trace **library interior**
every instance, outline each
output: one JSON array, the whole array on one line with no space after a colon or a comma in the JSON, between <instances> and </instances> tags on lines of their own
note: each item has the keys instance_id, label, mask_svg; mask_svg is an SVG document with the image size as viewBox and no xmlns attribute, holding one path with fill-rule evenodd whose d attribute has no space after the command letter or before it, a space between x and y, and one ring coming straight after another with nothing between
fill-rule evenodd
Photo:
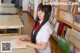
<instances>
[{"instance_id":1,"label":"library interior","mask_svg":"<svg viewBox=\"0 0 80 53\"><path fill-rule=\"evenodd\" d=\"M9 53L7 52L14 53L80 53L80 0L0 0L0 53L6 52ZM39 24L37 23L40 22Z\"/></svg>"}]
</instances>

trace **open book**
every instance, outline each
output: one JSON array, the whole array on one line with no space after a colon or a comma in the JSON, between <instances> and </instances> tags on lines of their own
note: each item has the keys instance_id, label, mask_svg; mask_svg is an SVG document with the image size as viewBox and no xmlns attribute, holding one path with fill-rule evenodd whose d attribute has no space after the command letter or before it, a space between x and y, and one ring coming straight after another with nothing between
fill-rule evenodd
<instances>
[{"instance_id":1,"label":"open book","mask_svg":"<svg viewBox=\"0 0 80 53\"><path fill-rule=\"evenodd\" d=\"M27 46L25 45L19 45L16 43L18 40L19 39L15 39L11 40L11 45L12 49L23 48L27 48Z\"/></svg>"}]
</instances>

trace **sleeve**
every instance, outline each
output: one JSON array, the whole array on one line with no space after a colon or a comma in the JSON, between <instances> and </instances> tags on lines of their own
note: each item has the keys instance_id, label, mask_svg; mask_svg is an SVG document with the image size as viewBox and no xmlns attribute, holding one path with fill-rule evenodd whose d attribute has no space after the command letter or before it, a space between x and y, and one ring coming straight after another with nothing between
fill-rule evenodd
<instances>
[{"instance_id":1,"label":"sleeve","mask_svg":"<svg viewBox=\"0 0 80 53\"><path fill-rule=\"evenodd\" d=\"M45 32L42 32L42 35L41 42L48 42L49 40L50 34L51 36L51 31L47 29L48 30L42 30Z\"/></svg>"}]
</instances>

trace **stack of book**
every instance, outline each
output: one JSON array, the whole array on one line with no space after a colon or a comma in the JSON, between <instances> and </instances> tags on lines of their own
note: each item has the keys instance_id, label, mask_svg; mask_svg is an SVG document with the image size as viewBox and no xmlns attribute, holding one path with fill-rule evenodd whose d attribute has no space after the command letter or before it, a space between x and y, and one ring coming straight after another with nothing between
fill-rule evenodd
<instances>
[{"instance_id":1,"label":"stack of book","mask_svg":"<svg viewBox=\"0 0 80 53\"><path fill-rule=\"evenodd\" d=\"M60 11L59 18L64 19L64 20L70 22L68 23L72 23L73 19L72 14L67 12L65 12L61 10ZM63 15L64 15L64 16L63 17Z\"/></svg>"},{"instance_id":2,"label":"stack of book","mask_svg":"<svg viewBox=\"0 0 80 53\"><path fill-rule=\"evenodd\" d=\"M63 33L64 27L67 25L62 22L57 22L54 29L54 36L59 37L61 37ZM56 35L55 36L55 34L56 34Z\"/></svg>"},{"instance_id":3,"label":"stack of book","mask_svg":"<svg viewBox=\"0 0 80 53\"><path fill-rule=\"evenodd\" d=\"M80 28L80 14L76 14L75 17L74 25L75 25Z\"/></svg>"},{"instance_id":4,"label":"stack of book","mask_svg":"<svg viewBox=\"0 0 80 53\"><path fill-rule=\"evenodd\" d=\"M55 17L57 14L57 7L53 7L52 11L53 10L52 12Z\"/></svg>"},{"instance_id":5,"label":"stack of book","mask_svg":"<svg viewBox=\"0 0 80 53\"><path fill-rule=\"evenodd\" d=\"M59 8L63 10L68 11L68 4L66 4L70 1L68 0L60 0L60 3L62 4L60 4ZM61 3L61 2L62 2L63 3Z\"/></svg>"},{"instance_id":6,"label":"stack of book","mask_svg":"<svg viewBox=\"0 0 80 53\"><path fill-rule=\"evenodd\" d=\"M69 28L67 28L66 31L67 32L63 35L65 35L65 39L68 41L69 41L71 29Z\"/></svg>"},{"instance_id":7,"label":"stack of book","mask_svg":"<svg viewBox=\"0 0 80 53\"><path fill-rule=\"evenodd\" d=\"M71 30L71 34L69 40L69 41L78 48L80 49L80 32L74 29Z\"/></svg>"}]
</instances>

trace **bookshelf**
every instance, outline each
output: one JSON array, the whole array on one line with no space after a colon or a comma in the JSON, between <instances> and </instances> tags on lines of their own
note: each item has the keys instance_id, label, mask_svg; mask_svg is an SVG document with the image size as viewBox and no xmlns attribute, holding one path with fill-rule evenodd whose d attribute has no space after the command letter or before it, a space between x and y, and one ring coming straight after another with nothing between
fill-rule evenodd
<instances>
[{"instance_id":1,"label":"bookshelf","mask_svg":"<svg viewBox=\"0 0 80 53\"><path fill-rule=\"evenodd\" d=\"M28 11L27 11L33 18L34 16L34 1L32 0L30 0L28 6Z\"/></svg>"},{"instance_id":2,"label":"bookshelf","mask_svg":"<svg viewBox=\"0 0 80 53\"><path fill-rule=\"evenodd\" d=\"M69 27L71 29L71 31L69 32L70 34L69 34L69 37L71 37L69 38L70 40L69 41L70 41L70 43L72 43L74 46L77 47L78 49L80 49L80 47L79 46L80 44L78 45L77 44L80 43L80 41L78 41L80 39L74 37L74 38L72 38L74 36L71 34L72 33L71 31L72 31L72 29L75 29L77 32L79 32L79 34L78 35L80 35L80 19L77 18L77 17L80 17L79 15L80 15L80 9L79 9L80 7L79 5L76 5L74 4L74 5L70 5L68 4L68 5L58 5L56 6L56 5L52 5L53 8L52 9L53 9L52 17L54 17L54 19L56 19L56 22L55 25L56 25L56 23L61 22L65 24L65 26L67 26L67 29ZM59 2L66 2L69 3L70 1L72 1L72 2L76 2L76 3L80 2L79 0L50 0L50 2L58 2L59 3ZM55 33L58 35L58 32L56 33L55 30L53 30L53 34L52 34L52 37L57 41L58 40L58 36L55 37ZM61 32L61 37L66 36L63 33L64 28L62 29L62 32ZM76 45L75 43L74 40L72 40L70 38L75 39L76 40ZM58 26L58 29L59 29L60 26ZM56 11L54 10L55 7ZM56 28L56 26L53 27ZM78 22L76 20L78 20ZM79 14L79 15L78 14ZM59 25L60 25L60 24ZM63 26L64 27L64 26ZM57 31L58 31L58 30ZM66 33L65 33L66 34ZM77 33L76 33L77 34ZM76 35L77 36L77 35ZM73 42L72 42L73 41Z\"/></svg>"}]
</instances>

